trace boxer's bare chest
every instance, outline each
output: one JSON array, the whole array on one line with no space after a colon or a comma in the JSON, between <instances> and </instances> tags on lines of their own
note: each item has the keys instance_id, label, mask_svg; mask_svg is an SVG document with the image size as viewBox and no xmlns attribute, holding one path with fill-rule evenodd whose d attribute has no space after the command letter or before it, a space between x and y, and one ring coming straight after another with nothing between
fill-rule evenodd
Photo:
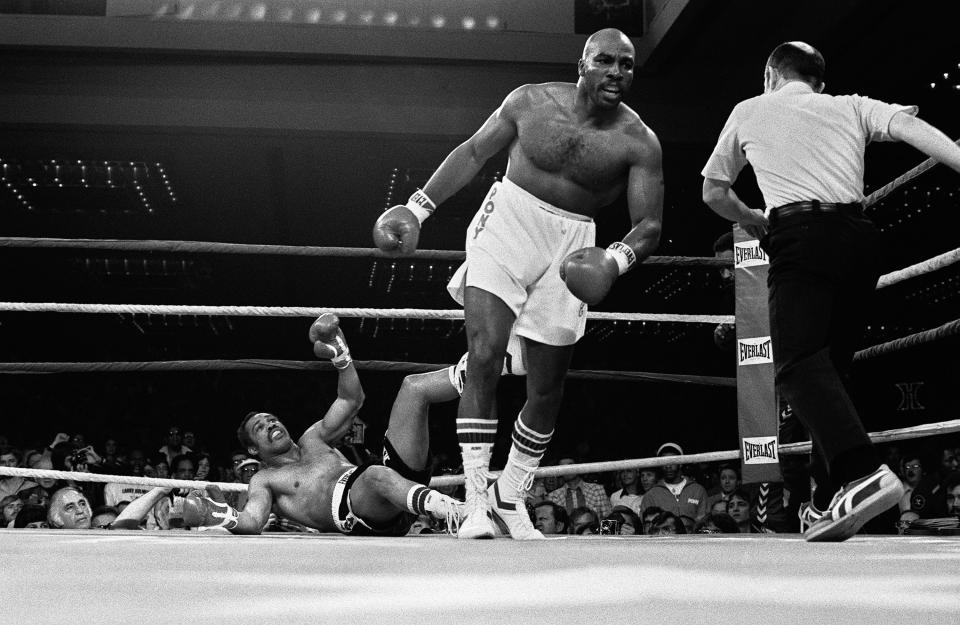
<instances>
[{"instance_id":1,"label":"boxer's bare chest","mask_svg":"<svg viewBox=\"0 0 960 625\"><path fill-rule=\"evenodd\" d=\"M533 110L524 115L518 122L518 145L524 156L541 171L561 176L587 189L607 191L611 186L625 180L628 169L627 154L624 141L616 129L600 129L580 123L566 115L544 106L543 110Z\"/></svg>"},{"instance_id":2,"label":"boxer's bare chest","mask_svg":"<svg viewBox=\"0 0 960 625\"><path fill-rule=\"evenodd\" d=\"M338 477L351 466L343 460L341 456L330 448L306 450L299 461L271 469L270 483L274 498L274 506L281 515L320 529L324 528L330 520L330 505L333 488Z\"/></svg>"}]
</instances>

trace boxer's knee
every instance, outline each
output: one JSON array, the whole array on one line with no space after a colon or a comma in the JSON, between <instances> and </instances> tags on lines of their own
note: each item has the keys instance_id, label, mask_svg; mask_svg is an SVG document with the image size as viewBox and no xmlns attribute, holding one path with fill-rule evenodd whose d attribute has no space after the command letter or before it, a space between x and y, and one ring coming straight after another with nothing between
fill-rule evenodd
<instances>
[{"instance_id":1,"label":"boxer's knee","mask_svg":"<svg viewBox=\"0 0 960 625\"><path fill-rule=\"evenodd\" d=\"M427 401L427 392L428 390L426 376L429 374L413 374L405 377L402 382L399 394L403 399L414 402L423 403ZM412 414L410 411L405 411L405 416Z\"/></svg>"},{"instance_id":2,"label":"boxer's knee","mask_svg":"<svg viewBox=\"0 0 960 625\"><path fill-rule=\"evenodd\" d=\"M389 490L393 482L389 467L381 465L371 465L365 470L363 474L358 480L356 484L362 484L365 490L371 493L375 493L383 497Z\"/></svg>"},{"instance_id":3,"label":"boxer's knee","mask_svg":"<svg viewBox=\"0 0 960 625\"><path fill-rule=\"evenodd\" d=\"M527 401L529 408L538 412L554 412L558 411L562 402L563 394L563 387L562 383L558 383L551 385L540 385L532 388L528 385L527 392Z\"/></svg>"},{"instance_id":4,"label":"boxer's knee","mask_svg":"<svg viewBox=\"0 0 960 625\"><path fill-rule=\"evenodd\" d=\"M467 364L468 373L466 377L467 384L476 383L483 387L496 383L502 371L505 349L492 341L484 339L479 339L471 342Z\"/></svg>"}]
</instances>

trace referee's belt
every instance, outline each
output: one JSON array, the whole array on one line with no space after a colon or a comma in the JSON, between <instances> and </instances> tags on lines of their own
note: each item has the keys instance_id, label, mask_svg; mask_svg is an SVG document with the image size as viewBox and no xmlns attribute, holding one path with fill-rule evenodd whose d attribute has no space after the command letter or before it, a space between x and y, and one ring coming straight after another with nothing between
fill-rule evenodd
<instances>
[{"instance_id":1,"label":"referee's belt","mask_svg":"<svg viewBox=\"0 0 960 625\"><path fill-rule=\"evenodd\" d=\"M864 208L862 202L846 203L827 203L815 200L790 203L770 209L770 221L778 221L796 215L822 213L833 213L856 217L864 217Z\"/></svg>"}]
</instances>

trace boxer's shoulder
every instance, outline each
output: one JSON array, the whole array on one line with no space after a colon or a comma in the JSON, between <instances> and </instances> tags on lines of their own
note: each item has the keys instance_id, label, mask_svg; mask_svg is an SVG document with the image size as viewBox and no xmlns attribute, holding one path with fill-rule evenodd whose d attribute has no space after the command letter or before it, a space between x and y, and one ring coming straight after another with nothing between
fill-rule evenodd
<instances>
[{"instance_id":1,"label":"boxer's shoulder","mask_svg":"<svg viewBox=\"0 0 960 625\"><path fill-rule=\"evenodd\" d=\"M543 112L544 108L557 107L557 108L570 106L576 93L576 84L564 82L548 82L546 83L530 83L519 86L508 95L504 102L505 108L510 108L517 111L536 111Z\"/></svg>"}]
</instances>

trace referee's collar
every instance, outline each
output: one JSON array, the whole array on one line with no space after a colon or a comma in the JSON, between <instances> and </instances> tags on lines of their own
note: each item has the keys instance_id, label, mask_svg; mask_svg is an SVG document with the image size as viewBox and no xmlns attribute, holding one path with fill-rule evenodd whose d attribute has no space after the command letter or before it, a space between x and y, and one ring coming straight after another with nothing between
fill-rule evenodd
<instances>
[{"instance_id":1,"label":"referee's collar","mask_svg":"<svg viewBox=\"0 0 960 625\"><path fill-rule=\"evenodd\" d=\"M779 95L781 94L786 95L791 94L810 93L814 93L812 86L802 80L794 79L787 82L776 91L773 93Z\"/></svg>"}]
</instances>

